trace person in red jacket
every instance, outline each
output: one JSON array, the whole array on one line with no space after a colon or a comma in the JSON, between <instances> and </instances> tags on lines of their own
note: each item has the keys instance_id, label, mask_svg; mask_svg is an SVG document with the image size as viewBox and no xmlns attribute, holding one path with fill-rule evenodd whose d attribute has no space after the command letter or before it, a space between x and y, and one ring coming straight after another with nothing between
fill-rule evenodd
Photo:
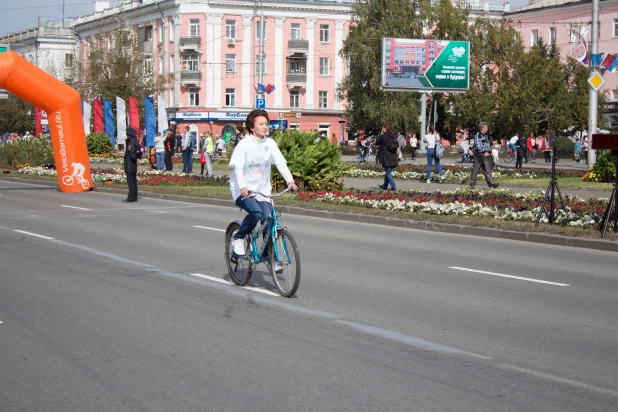
<instances>
[{"instance_id":1,"label":"person in red jacket","mask_svg":"<svg viewBox=\"0 0 618 412\"><path fill-rule=\"evenodd\" d=\"M536 155L537 144L536 139L533 134L531 131L527 139L527 154L528 158L526 162L529 160L532 160L532 163L535 163Z\"/></svg>"}]
</instances>

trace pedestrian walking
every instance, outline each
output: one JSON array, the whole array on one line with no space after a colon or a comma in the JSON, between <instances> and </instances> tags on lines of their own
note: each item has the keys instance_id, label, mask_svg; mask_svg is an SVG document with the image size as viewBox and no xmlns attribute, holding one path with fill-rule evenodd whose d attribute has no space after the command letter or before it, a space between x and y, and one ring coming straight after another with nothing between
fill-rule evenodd
<instances>
[{"instance_id":1,"label":"pedestrian walking","mask_svg":"<svg viewBox=\"0 0 618 412\"><path fill-rule=\"evenodd\" d=\"M405 149L406 145L406 140L404 134L403 136L403 132L399 132L399 133L397 137L399 148L400 155L403 160L406 160L406 157L404 149Z\"/></svg>"},{"instance_id":2,"label":"pedestrian walking","mask_svg":"<svg viewBox=\"0 0 618 412\"><path fill-rule=\"evenodd\" d=\"M177 129L177 133L175 137L176 141L176 153L181 154L182 152L182 136L179 129Z\"/></svg>"},{"instance_id":3,"label":"pedestrian walking","mask_svg":"<svg viewBox=\"0 0 618 412\"><path fill-rule=\"evenodd\" d=\"M574 147L574 160L577 162L581 162L582 143L579 137L576 137L576 139Z\"/></svg>"},{"instance_id":4,"label":"pedestrian walking","mask_svg":"<svg viewBox=\"0 0 618 412\"><path fill-rule=\"evenodd\" d=\"M155 166L156 170L160 171L164 171L165 151L165 147L164 142L166 135L166 129L164 131L157 135L154 140L155 144Z\"/></svg>"},{"instance_id":5,"label":"pedestrian walking","mask_svg":"<svg viewBox=\"0 0 618 412\"><path fill-rule=\"evenodd\" d=\"M164 146L165 154L164 158L165 168L166 171L173 171L173 157L175 149L175 144L176 140L171 130L167 130L166 137L164 141Z\"/></svg>"},{"instance_id":6,"label":"pedestrian walking","mask_svg":"<svg viewBox=\"0 0 618 412\"><path fill-rule=\"evenodd\" d=\"M545 163L550 163L551 159L551 155L552 147L550 141L549 135L545 135L544 137L543 144L543 151L544 153Z\"/></svg>"},{"instance_id":7,"label":"pedestrian walking","mask_svg":"<svg viewBox=\"0 0 618 412\"><path fill-rule=\"evenodd\" d=\"M589 142L587 132L584 135L582 132L583 136L583 142L582 146L583 152L584 158L585 156L586 163L588 166L588 158Z\"/></svg>"},{"instance_id":8,"label":"pedestrian walking","mask_svg":"<svg viewBox=\"0 0 618 412\"><path fill-rule=\"evenodd\" d=\"M397 140L397 136L393 133L392 126L386 124L382 126L382 133L376 138L376 145L382 154L382 165L385 171L385 176L383 185L378 185L379 189L388 190L389 184L392 190L396 190L396 185L392 176L392 170L398 166L398 159L397 152L399 148L399 144Z\"/></svg>"},{"instance_id":9,"label":"pedestrian walking","mask_svg":"<svg viewBox=\"0 0 618 412\"><path fill-rule=\"evenodd\" d=\"M190 152L191 146L191 138L190 129L188 125L185 128L185 132L182 136L181 144L183 165L182 173L189 173L189 163L192 162L192 153Z\"/></svg>"},{"instance_id":10,"label":"pedestrian walking","mask_svg":"<svg viewBox=\"0 0 618 412\"><path fill-rule=\"evenodd\" d=\"M526 139L522 136L520 136L518 140L515 142L516 152L516 158L515 169L519 169L521 172L522 164L523 160L525 159L527 150L527 146Z\"/></svg>"},{"instance_id":11,"label":"pedestrian walking","mask_svg":"<svg viewBox=\"0 0 618 412\"><path fill-rule=\"evenodd\" d=\"M140 144L137 139L137 134L136 130L132 128L128 128L126 131L127 139L125 143L124 170L126 175L129 193L126 199L122 201L123 203L136 202L138 198L137 195L137 179L136 177L138 169L137 162L141 157L142 151Z\"/></svg>"},{"instance_id":12,"label":"pedestrian walking","mask_svg":"<svg viewBox=\"0 0 618 412\"><path fill-rule=\"evenodd\" d=\"M462 156L461 163L465 163L468 162L468 153L469 149L470 149L468 140L466 139L462 139L461 144Z\"/></svg>"},{"instance_id":13,"label":"pedestrian walking","mask_svg":"<svg viewBox=\"0 0 618 412\"><path fill-rule=\"evenodd\" d=\"M530 132L526 142L527 146L527 158L533 162L531 163L535 163L536 155L537 143L536 139L533 134L533 132Z\"/></svg>"},{"instance_id":14,"label":"pedestrian walking","mask_svg":"<svg viewBox=\"0 0 618 412\"><path fill-rule=\"evenodd\" d=\"M410 132L409 134L409 138L411 150L411 158L412 160L416 160L416 152L418 145L418 140L416 136L416 133Z\"/></svg>"},{"instance_id":15,"label":"pedestrian walking","mask_svg":"<svg viewBox=\"0 0 618 412\"><path fill-rule=\"evenodd\" d=\"M479 130L474 137L474 147L473 156L474 160L470 180L470 188L475 188L476 180L479 171L482 168L487 183L490 188L496 188L500 185L498 183L494 183L491 171L492 169L492 162L490 142L488 134L488 126L486 122L481 122L479 125Z\"/></svg>"},{"instance_id":16,"label":"pedestrian walking","mask_svg":"<svg viewBox=\"0 0 618 412\"><path fill-rule=\"evenodd\" d=\"M428 130L428 134L425 135L424 140L426 144L427 152L426 156L427 158L427 179L426 183L430 184L431 179L432 167L432 162L435 163L438 172L440 177L440 183L442 183L444 179L443 175L443 171L440 164L440 158L436 156L435 150L436 142L440 142L440 137L438 133L436 133L434 128L431 125Z\"/></svg>"}]
</instances>

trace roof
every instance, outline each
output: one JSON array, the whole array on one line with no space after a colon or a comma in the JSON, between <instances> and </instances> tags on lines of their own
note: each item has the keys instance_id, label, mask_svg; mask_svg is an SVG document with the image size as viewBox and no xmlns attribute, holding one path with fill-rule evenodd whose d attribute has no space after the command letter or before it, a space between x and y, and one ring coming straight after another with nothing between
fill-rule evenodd
<instances>
[{"instance_id":1,"label":"roof","mask_svg":"<svg viewBox=\"0 0 618 412\"><path fill-rule=\"evenodd\" d=\"M517 13L525 11L528 11L550 7L562 6L562 5L578 3L588 3L590 0L542 0L535 2L531 3L516 10L514 10L507 14Z\"/></svg>"}]
</instances>

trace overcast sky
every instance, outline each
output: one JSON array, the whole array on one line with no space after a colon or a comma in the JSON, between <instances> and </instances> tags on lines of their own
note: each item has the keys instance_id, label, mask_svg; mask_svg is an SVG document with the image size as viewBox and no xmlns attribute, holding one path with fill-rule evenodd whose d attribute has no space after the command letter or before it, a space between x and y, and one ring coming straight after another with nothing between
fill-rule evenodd
<instances>
[{"instance_id":1,"label":"overcast sky","mask_svg":"<svg viewBox=\"0 0 618 412\"><path fill-rule=\"evenodd\" d=\"M15 32L32 28L38 26L38 17L45 17L54 18L56 24L62 22L63 14L63 0L0 0L0 36ZM78 17L87 14L92 14L94 11L95 0L64 0L64 18ZM515 0L510 2L512 8L517 8L528 3L528 0ZM109 5L114 5L120 2L112 0ZM499 2L499 0L493 0L493 2Z\"/></svg>"}]
</instances>

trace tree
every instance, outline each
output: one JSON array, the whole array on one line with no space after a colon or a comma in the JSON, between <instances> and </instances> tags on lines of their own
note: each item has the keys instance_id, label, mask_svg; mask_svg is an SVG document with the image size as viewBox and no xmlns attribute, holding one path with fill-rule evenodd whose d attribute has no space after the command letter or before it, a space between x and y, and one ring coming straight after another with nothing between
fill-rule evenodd
<instances>
[{"instance_id":1,"label":"tree","mask_svg":"<svg viewBox=\"0 0 618 412\"><path fill-rule=\"evenodd\" d=\"M385 91L381 89L381 63L382 37L405 38L427 38L426 27L435 29L428 35L432 38L449 39L464 39L467 30L468 10L454 7L450 1L444 1L433 5L429 0L421 0L418 4L421 12L417 15L414 3L408 0L368 0L364 2L357 2L353 9L352 25L341 52L342 57L348 60L350 72L338 89L338 99L347 99L346 113L350 124L357 128L375 130L383 123L390 123L397 129L410 130L419 129L418 116L420 112L420 93Z\"/></svg>"},{"instance_id":2,"label":"tree","mask_svg":"<svg viewBox=\"0 0 618 412\"><path fill-rule=\"evenodd\" d=\"M26 131L32 132L34 129L34 107L29 103L10 93L8 99L0 100L0 131L5 132L16 132L23 135Z\"/></svg>"},{"instance_id":3,"label":"tree","mask_svg":"<svg viewBox=\"0 0 618 412\"><path fill-rule=\"evenodd\" d=\"M126 99L130 96L137 98L142 106L144 96L158 95L166 90L166 84L172 79L171 75L160 75L153 70L152 57L140 51L140 41L136 33L124 26L123 19L120 19L119 27L107 34L107 36L89 40L87 47L87 60L83 62L78 59L66 82L78 90L83 100L90 100L94 98L108 99L115 103L116 96Z\"/></svg>"}]
</instances>

